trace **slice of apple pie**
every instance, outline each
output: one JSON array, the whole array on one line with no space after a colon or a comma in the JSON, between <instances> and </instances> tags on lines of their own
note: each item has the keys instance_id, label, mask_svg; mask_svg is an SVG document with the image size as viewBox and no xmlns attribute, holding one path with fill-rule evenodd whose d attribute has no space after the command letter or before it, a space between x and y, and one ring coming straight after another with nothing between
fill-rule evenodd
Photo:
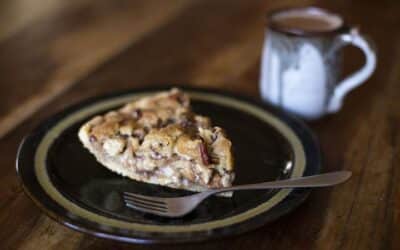
<instances>
[{"instance_id":1,"label":"slice of apple pie","mask_svg":"<svg viewBox=\"0 0 400 250\"><path fill-rule=\"evenodd\" d=\"M79 137L84 146L96 157L99 162L112 171L135 180L169 187L194 191L201 191L211 188L230 187L234 178L232 149L231 142L220 127L212 127L209 118L191 112L189 96L177 89L173 89L167 92L161 92L152 96L147 96L127 104L121 108L93 118L80 128Z\"/></svg>"}]
</instances>

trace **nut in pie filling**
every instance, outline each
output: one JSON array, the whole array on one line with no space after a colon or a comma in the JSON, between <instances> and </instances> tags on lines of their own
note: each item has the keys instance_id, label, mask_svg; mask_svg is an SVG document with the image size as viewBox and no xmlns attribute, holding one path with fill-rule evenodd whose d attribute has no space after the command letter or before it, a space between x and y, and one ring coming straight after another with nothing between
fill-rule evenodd
<instances>
[{"instance_id":1,"label":"nut in pie filling","mask_svg":"<svg viewBox=\"0 0 400 250\"><path fill-rule=\"evenodd\" d=\"M104 115L94 117L80 128L79 137L84 146L94 155L99 162L112 171L138 181L194 191L201 191L213 188L230 187L234 178L232 148L232 143L225 135L223 128L212 126L209 118L191 112L189 97L178 89L173 89L169 91L142 98L128 104L117 110L108 112Z\"/></svg>"}]
</instances>

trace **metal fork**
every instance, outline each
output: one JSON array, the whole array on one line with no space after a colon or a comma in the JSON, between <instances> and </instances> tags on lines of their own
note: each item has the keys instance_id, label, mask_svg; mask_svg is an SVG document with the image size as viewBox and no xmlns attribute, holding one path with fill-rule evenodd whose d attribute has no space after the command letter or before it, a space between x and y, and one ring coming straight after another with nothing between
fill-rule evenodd
<instances>
[{"instance_id":1,"label":"metal fork","mask_svg":"<svg viewBox=\"0 0 400 250\"><path fill-rule=\"evenodd\" d=\"M332 186L344 182L351 176L351 172L347 171L338 171L329 173L304 177L253 184L216 189L209 190L195 194L181 197L169 198L158 197L141 195L127 192L122 193L126 206L144 212L166 217L180 217L186 215L199 205L204 200L210 196L219 193L231 191L244 190L270 189L285 188L296 188L319 187Z\"/></svg>"}]
</instances>

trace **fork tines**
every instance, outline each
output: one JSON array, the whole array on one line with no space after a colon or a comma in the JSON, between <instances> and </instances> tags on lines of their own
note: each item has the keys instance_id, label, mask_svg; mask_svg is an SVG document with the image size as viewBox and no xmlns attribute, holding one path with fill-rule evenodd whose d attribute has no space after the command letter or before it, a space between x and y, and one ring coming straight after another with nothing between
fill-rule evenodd
<instances>
[{"instance_id":1,"label":"fork tines","mask_svg":"<svg viewBox=\"0 0 400 250\"><path fill-rule=\"evenodd\" d=\"M123 195L124 201L127 206L139 210L139 211L157 213L162 214L167 213L168 209L167 205L165 202L161 201L156 198L149 199L148 197L137 194L129 193L124 191Z\"/></svg>"}]
</instances>

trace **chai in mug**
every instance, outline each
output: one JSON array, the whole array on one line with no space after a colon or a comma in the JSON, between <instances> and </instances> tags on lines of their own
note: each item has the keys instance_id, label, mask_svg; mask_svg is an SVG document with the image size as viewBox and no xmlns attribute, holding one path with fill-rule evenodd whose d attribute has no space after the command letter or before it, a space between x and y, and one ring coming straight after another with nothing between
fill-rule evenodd
<instances>
[{"instance_id":1,"label":"chai in mug","mask_svg":"<svg viewBox=\"0 0 400 250\"><path fill-rule=\"evenodd\" d=\"M357 30L346 25L341 16L319 8L309 7L305 8L297 8L275 11L268 16L269 25L267 31L262 55L260 85L262 98L268 102L306 119L316 119L328 113L336 112L341 108L344 97L351 90L365 82L374 71L376 64L376 54L370 43L363 35L359 34ZM361 69L341 81L341 56L340 49L347 45L353 45L362 50L365 55L365 64Z\"/></svg>"}]
</instances>

